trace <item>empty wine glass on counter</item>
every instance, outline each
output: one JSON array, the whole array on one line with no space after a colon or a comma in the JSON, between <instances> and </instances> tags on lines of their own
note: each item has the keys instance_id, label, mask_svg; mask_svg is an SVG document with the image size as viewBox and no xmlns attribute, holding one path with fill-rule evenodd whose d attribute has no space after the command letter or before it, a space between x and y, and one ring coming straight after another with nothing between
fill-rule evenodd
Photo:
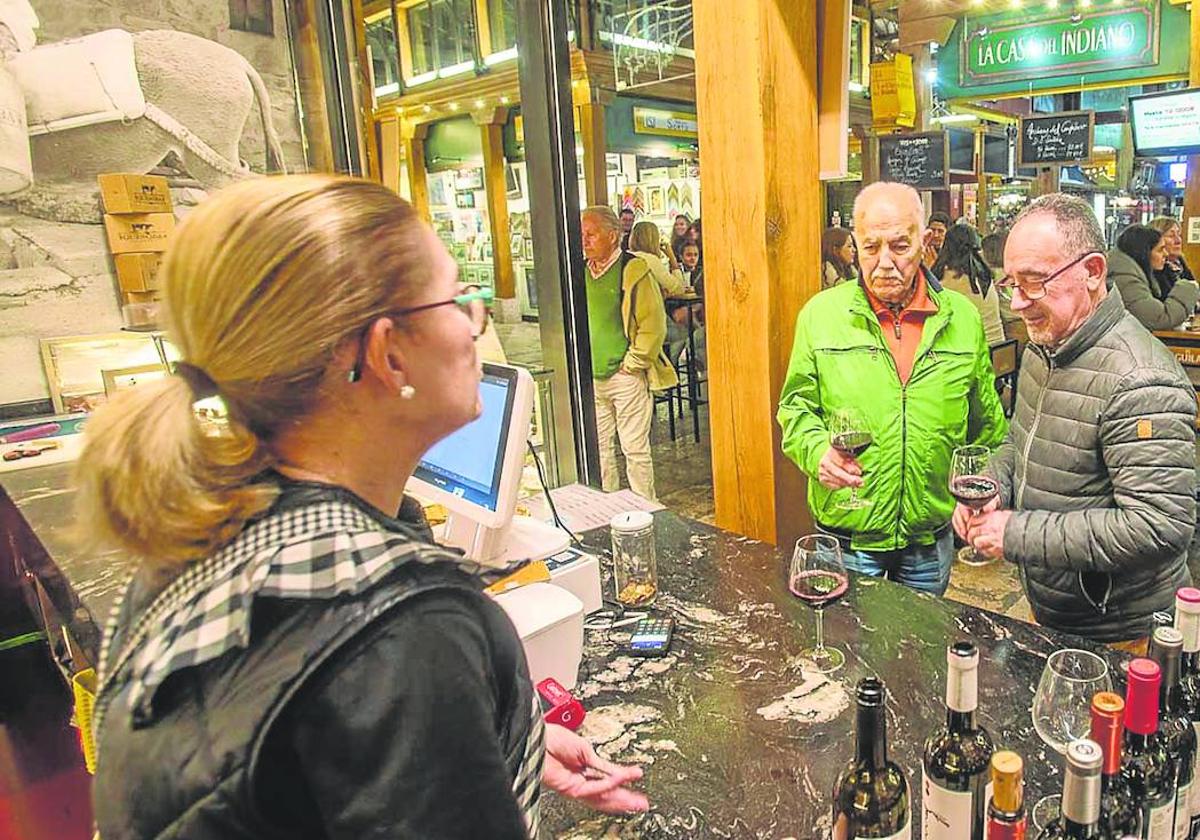
<instances>
[{"instance_id":1,"label":"empty wine glass on counter","mask_svg":"<svg viewBox=\"0 0 1200 840\"><path fill-rule=\"evenodd\" d=\"M952 495L962 504L977 514L998 496L999 483L985 472L991 453L987 446L970 445L956 448L953 452L949 482ZM968 546L958 556L959 561L970 566L983 566L993 561L989 558L976 552Z\"/></svg>"},{"instance_id":2,"label":"empty wine glass on counter","mask_svg":"<svg viewBox=\"0 0 1200 840\"><path fill-rule=\"evenodd\" d=\"M844 666L845 658L843 651L824 645L823 610L841 598L848 590L848 578L839 542L835 537L821 534L804 536L797 541L789 571L789 588L792 593L816 612L816 645L801 651L801 657L811 661L820 673L831 673Z\"/></svg>"},{"instance_id":3,"label":"empty wine glass on counter","mask_svg":"<svg viewBox=\"0 0 1200 840\"><path fill-rule=\"evenodd\" d=\"M853 408L836 409L830 416L829 425L831 446L843 454L857 459L873 442L873 437L865 418L861 412ZM839 509L851 510L872 506L872 501L858 497L858 487L851 487L849 497L836 504Z\"/></svg>"},{"instance_id":4,"label":"empty wine glass on counter","mask_svg":"<svg viewBox=\"0 0 1200 840\"><path fill-rule=\"evenodd\" d=\"M1048 657L1036 691L1031 711L1034 727L1042 741L1060 754L1065 754L1069 744L1079 739L1089 737L1091 730L1091 707L1094 694L1112 691L1112 681L1107 663L1098 654L1078 649L1063 649L1055 652ZM1035 826L1041 828L1056 819L1060 811L1061 795L1056 794L1042 798L1035 806L1031 816Z\"/></svg>"}]
</instances>

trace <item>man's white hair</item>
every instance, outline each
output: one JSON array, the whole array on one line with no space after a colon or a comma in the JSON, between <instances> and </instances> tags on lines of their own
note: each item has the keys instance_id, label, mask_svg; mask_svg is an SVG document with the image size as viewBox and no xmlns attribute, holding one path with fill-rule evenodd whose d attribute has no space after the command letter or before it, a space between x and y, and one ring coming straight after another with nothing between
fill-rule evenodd
<instances>
[{"instance_id":1,"label":"man's white hair","mask_svg":"<svg viewBox=\"0 0 1200 840\"><path fill-rule=\"evenodd\" d=\"M594 219L600 224L601 228L613 232L622 233L621 222L610 206L599 205L586 207L581 213L581 218L590 217Z\"/></svg>"},{"instance_id":2,"label":"man's white hair","mask_svg":"<svg viewBox=\"0 0 1200 840\"><path fill-rule=\"evenodd\" d=\"M919 194L915 189L908 185L896 182L879 181L868 185L859 192L854 202L852 214L855 228L859 228L862 216L871 204L879 202L889 202L903 209L904 204L909 204L913 218L919 230L924 227L925 210Z\"/></svg>"}]
</instances>

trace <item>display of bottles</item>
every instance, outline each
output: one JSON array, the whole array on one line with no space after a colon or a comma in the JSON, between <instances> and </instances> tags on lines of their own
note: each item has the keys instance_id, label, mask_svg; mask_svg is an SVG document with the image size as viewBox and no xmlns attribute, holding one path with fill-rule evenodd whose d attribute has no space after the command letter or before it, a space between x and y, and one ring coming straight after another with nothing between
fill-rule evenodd
<instances>
[{"instance_id":1,"label":"display of bottles","mask_svg":"<svg viewBox=\"0 0 1200 840\"><path fill-rule=\"evenodd\" d=\"M1148 656L1160 666L1162 677L1159 696L1160 714L1158 731L1173 766L1175 799L1172 840L1186 840L1190 831L1190 814L1188 809L1193 783L1197 744L1196 735L1185 704L1179 678L1183 643L1182 632L1172 627L1157 627L1151 637Z\"/></svg>"},{"instance_id":2,"label":"display of bottles","mask_svg":"<svg viewBox=\"0 0 1200 840\"><path fill-rule=\"evenodd\" d=\"M1010 751L998 751L991 758L991 800L988 805L985 835L986 840L1026 840L1027 822L1024 800L1023 763L1019 755Z\"/></svg>"},{"instance_id":3,"label":"display of bottles","mask_svg":"<svg viewBox=\"0 0 1200 840\"><path fill-rule=\"evenodd\" d=\"M1111 692L1099 692L1093 697L1091 709L1091 723L1090 738L1101 746L1103 757L1101 796L1101 837L1114 839L1134 834L1138 829L1140 811L1121 772L1121 766L1125 703L1119 695Z\"/></svg>"},{"instance_id":4,"label":"display of bottles","mask_svg":"<svg viewBox=\"0 0 1200 840\"><path fill-rule=\"evenodd\" d=\"M1182 635L1182 654L1180 672L1180 693L1182 702L1193 725L1193 729L1200 745L1200 589L1185 587L1177 591L1175 602L1175 626ZM1200 748L1193 763L1193 783L1189 795L1188 810L1190 826L1187 836L1190 840L1200 839Z\"/></svg>"},{"instance_id":5,"label":"display of bottles","mask_svg":"<svg viewBox=\"0 0 1200 840\"><path fill-rule=\"evenodd\" d=\"M1081 739L1069 743L1066 754L1066 771L1064 779L1060 818L1044 828L1038 836L1038 840L1098 840L1102 837L1100 823L1103 753L1099 745L1089 739Z\"/></svg>"},{"instance_id":6,"label":"display of bottles","mask_svg":"<svg viewBox=\"0 0 1200 840\"><path fill-rule=\"evenodd\" d=\"M961 641L950 646L947 652L946 725L929 736L924 745L923 768L921 837L925 840L984 840L990 761L994 750L990 734L976 722L979 652L973 643Z\"/></svg>"},{"instance_id":7,"label":"display of bottles","mask_svg":"<svg viewBox=\"0 0 1200 840\"><path fill-rule=\"evenodd\" d=\"M1128 666L1125 711L1125 729L1121 771L1140 810L1138 835L1146 840L1172 840L1174 811L1174 770L1162 740L1157 732L1159 693L1162 677L1160 666L1152 660L1138 657Z\"/></svg>"},{"instance_id":8,"label":"display of bottles","mask_svg":"<svg viewBox=\"0 0 1200 840\"><path fill-rule=\"evenodd\" d=\"M897 765L888 759L885 708L886 693L883 683L874 677L859 681L856 690L857 724L855 756L838 777L834 790L833 833L834 840L858 840L862 838L885 838L889 840L911 840L911 816L909 790L905 775Z\"/></svg>"}]
</instances>

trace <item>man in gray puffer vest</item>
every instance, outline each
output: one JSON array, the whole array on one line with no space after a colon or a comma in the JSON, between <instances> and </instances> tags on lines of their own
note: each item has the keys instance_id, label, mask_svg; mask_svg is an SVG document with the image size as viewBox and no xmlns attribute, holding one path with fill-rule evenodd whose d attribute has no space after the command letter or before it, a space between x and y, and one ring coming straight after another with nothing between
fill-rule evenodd
<instances>
[{"instance_id":1,"label":"man in gray puffer vest","mask_svg":"<svg viewBox=\"0 0 1200 840\"><path fill-rule=\"evenodd\" d=\"M1175 590L1191 582L1185 556L1195 528L1195 391L1174 356L1124 308L1119 291L1108 287L1104 236L1089 205L1077 198L1057 193L1036 199L1018 216L1007 241L1004 258L1006 277L996 285L1012 287L1012 310L1026 322L1031 340L1023 356L1014 414L1006 440L993 456L989 469L1000 484L999 498L976 516L959 504L953 519L957 532L982 554L1015 562L1037 621L1045 626L1109 643L1135 643L1149 635L1154 611L1172 609Z\"/></svg>"}]
</instances>

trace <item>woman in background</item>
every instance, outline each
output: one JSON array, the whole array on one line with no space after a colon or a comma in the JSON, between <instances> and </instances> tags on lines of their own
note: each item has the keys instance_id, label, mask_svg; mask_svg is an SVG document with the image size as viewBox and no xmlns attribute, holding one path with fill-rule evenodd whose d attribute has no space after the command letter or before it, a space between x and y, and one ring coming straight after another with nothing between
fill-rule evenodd
<instances>
[{"instance_id":1,"label":"woman in background","mask_svg":"<svg viewBox=\"0 0 1200 840\"><path fill-rule=\"evenodd\" d=\"M992 270L983 258L980 241L977 231L969 225L960 223L950 226L931 271L944 287L965 295L980 312L985 336L989 345L1001 343L1006 338L1000 312L998 292L993 282Z\"/></svg>"},{"instance_id":2,"label":"woman in background","mask_svg":"<svg viewBox=\"0 0 1200 840\"><path fill-rule=\"evenodd\" d=\"M574 733L543 722L518 635L502 608L482 591L490 573L434 543L419 504L403 495L405 484L428 447L480 416L480 369L474 341L485 322L487 293L461 287L451 255L405 201L383 186L351 178L305 175L244 180L210 197L183 221L161 267L170 339L183 356L173 374L121 393L92 416L77 469L80 527L93 540L140 561L114 609L104 639L95 712L98 764L93 790L95 820L104 840L156 837L217 838L482 837L527 840L538 835L540 783L608 811L645 810L645 798L623 787L641 772L604 762ZM200 401L220 400L228 415L219 421L199 417L193 406Z\"/></svg>"},{"instance_id":3,"label":"woman in background","mask_svg":"<svg viewBox=\"0 0 1200 840\"><path fill-rule=\"evenodd\" d=\"M1152 227L1134 224L1126 228L1117 239L1117 246L1107 254L1109 280L1119 290L1126 309L1149 330L1169 330L1178 328L1190 317L1200 296L1200 290L1195 281L1179 277L1168 290L1159 280L1159 274L1165 268L1167 260L1167 246L1161 233Z\"/></svg>"},{"instance_id":4,"label":"woman in background","mask_svg":"<svg viewBox=\"0 0 1200 840\"><path fill-rule=\"evenodd\" d=\"M1151 220L1147 225L1161 233L1166 249L1166 263L1163 269L1155 273L1159 282L1160 288L1168 292L1179 279L1186 279L1196 283L1196 279L1182 255L1182 233L1180 223L1171 216L1160 216Z\"/></svg>"},{"instance_id":5,"label":"woman in background","mask_svg":"<svg viewBox=\"0 0 1200 840\"><path fill-rule=\"evenodd\" d=\"M1018 340L1018 359L1028 340L1028 330L1023 320L1011 310L1011 296L1007 290L999 289L998 294L1000 314L1005 336L1010 340ZM985 262L991 270L993 281L1004 277L1004 251L1008 236L1008 230L1002 229L983 237L980 250Z\"/></svg>"},{"instance_id":6,"label":"woman in background","mask_svg":"<svg viewBox=\"0 0 1200 840\"><path fill-rule=\"evenodd\" d=\"M675 256L677 260L682 260L683 254L683 247L687 240L687 236L691 223L690 219L685 214L679 214L675 218L672 230L672 234L670 243L671 251Z\"/></svg>"},{"instance_id":7,"label":"woman in background","mask_svg":"<svg viewBox=\"0 0 1200 840\"><path fill-rule=\"evenodd\" d=\"M825 230L822 236L822 272L821 289L827 289L843 282L858 280L856 247L851 233L848 229L840 227L830 227Z\"/></svg>"},{"instance_id":8,"label":"woman in background","mask_svg":"<svg viewBox=\"0 0 1200 840\"><path fill-rule=\"evenodd\" d=\"M626 265L626 271L631 265L637 271L639 261L644 264L644 269L650 272L661 288L664 297L677 296L684 292L684 278L678 261L673 251L662 241L660 231L655 223L648 221L642 221L635 224L630 234L628 249L633 258Z\"/></svg>"}]
</instances>

